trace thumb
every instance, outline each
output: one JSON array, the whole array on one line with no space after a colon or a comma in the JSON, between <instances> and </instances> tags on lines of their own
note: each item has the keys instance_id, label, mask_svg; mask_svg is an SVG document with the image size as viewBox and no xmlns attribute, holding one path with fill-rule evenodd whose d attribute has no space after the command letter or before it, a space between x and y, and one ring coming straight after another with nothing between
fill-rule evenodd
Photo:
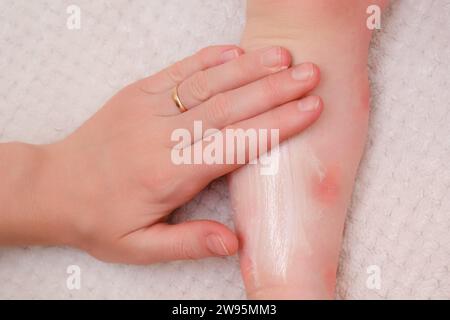
<instances>
[{"instance_id":1,"label":"thumb","mask_svg":"<svg viewBox=\"0 0 450 320\"><path fill-rule=\"evenodd\" d=\"M230 256L235 254L238 249L238 240L235 234L228 228L224 225L213 221L201 220L203 221L192 221L174 225L170 225L162 223L136 232L129 235L127 240L130 248L138 264L148 264L168 261L198 259L210 257L225 256Z\"/></svg>"}]
</instances>

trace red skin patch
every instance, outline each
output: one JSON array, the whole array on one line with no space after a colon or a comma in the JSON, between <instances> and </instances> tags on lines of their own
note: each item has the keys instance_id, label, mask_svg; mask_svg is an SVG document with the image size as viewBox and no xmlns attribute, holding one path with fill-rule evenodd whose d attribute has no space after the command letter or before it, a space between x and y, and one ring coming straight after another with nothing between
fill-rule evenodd
<instances>
[{"instance_id":1,"label":"red skin patch","mask_svg":"<svg viewBox=\"0 0 450 320\"><path fill-rule=\"evenodd\" d=\"M329 296L332 298L335 296L336 278L336 269L333 265L333 268L331 268L325 272L324 276L324 280L326 287L328 291Z\"/></svg>"},{"instance_id":2,"label":"red skin patch","mask_svg":"<svg viewBox=\"0 0 450 320\"><path fill-rule=\"evenodd\" d=\"M312 191L313 197L317 199L320 202L329 205L334 204L338 198L340 193L340 184L341 180L340 175L340 170L338 166L335 165L326 167L322 175L317 175L313 176L312 181Z\"/></svg>"}]
</instances>

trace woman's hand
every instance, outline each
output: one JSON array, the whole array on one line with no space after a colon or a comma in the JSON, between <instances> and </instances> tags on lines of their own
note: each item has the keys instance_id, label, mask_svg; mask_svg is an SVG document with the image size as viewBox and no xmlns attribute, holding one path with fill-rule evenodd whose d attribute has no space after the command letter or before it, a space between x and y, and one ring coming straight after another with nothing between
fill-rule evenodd
<instances>
[{"instance_id":1,"label":"woman's hand","mask_svg":"<svg viewBox=\"0 0 450 320\"><path fill-rule=\"evenodd\" d=\"M234 233L222 224L210 221L195 221L172 225L164 222L171 212L191 199L213 180L238 168L241 164L216 164L176 165L171 157L173 148L179 143L171 140L173 131L184 128L192 132L194 121L202 121L203 129L216 128L223 131L228 128L279 129L280 141L300 132L316 120L322 109L321 99L314 97L302 98L319 82L319 70L310 63L290 68L291 57L287 51L278 47L265 49L245 54L235 46L217 46L205 49L157 74L128 86L111 99L102 109L73 134L61 142L36 148L39 159L31 196L33 203L30 221L21 224L22 228L27 228L28 238L44 244L64 244L80 248L101 260L137 264L148 264L162 261L232 255L238 250L238 241ZM176 85L181 100L189 111L181 113L172 99L172 93ZM10 242L23 243L11 235ZM0 229L8 230L8 224ZM246 154L247 162L252 155ZM198 145L201 141L191 141ZM191 147L189 142L184 149Z\"/></svg>"}]
</instances>

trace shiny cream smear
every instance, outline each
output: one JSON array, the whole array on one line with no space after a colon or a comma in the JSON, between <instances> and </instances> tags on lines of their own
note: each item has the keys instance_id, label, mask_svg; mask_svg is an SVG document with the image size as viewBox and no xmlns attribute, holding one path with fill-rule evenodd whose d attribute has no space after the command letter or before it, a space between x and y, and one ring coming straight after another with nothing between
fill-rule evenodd
<instances>
[{"instance_id":1,"label":"shiny cream smear","mask_svg":"<svg viewBox=\"0 0 450 320\"><path fill-rule=\"evenodd\" d=\"M241 255L246 259L244 272L250 272L255 287L259 287L265 282L287 283L292 275L297 273L295 259L304 258L314 253L309 240L312 235L307 232L308 218L319 217L322 213L320 208L311 196L310 176L316 176L318 181L323 179L324 173L321 163L310 146L299 136L281 145L278 150L280 154L278 159L280 167L276 175L262 176L257 165L248 165L236 173L231 179L231 188L235 188L239 184L239 190L246 190L245 193L235 193L232 200L237 230L243 243Z\"/></svg>"}]
</instances>

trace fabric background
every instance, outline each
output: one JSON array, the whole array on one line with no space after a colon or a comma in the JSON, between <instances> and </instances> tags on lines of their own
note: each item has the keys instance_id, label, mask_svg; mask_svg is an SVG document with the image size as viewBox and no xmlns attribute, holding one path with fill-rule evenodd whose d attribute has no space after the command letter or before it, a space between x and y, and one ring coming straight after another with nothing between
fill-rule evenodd
<instances>
[{"instance_id":1,"label":"fabric background","mask_svg":"<svg viewBox=\"0 0 450 320\"><path fill-rule=\"evenodd\" d=\"M360 171L346 225L344 246L341 257L337 294L340 299L363 298L450 298L450 105L449 75L450 71L450 0L394 0L391 9L386 15L372 45L370 64L373 96L373 107L368 147ZM0 142L18 140L33 143L46 143L61 139L84 122L112 95L125 84L152 73L206 45L225 43L237 43L244 24L244 0L213 1L209 0L98 0L94 1L82 0L0 0ZM220 299L240 299L245 297L237 259L211 259L195 262L181 262L143 267L105 264L71 248L2 248L0 252L0 298L69 298ZM214 183L177 213L177 219L212 218L232 225L226 185L222 179ZM77 264L82 269L82 287L78 292L66 289L66 267ZM71 31L66 28L66 7L71 4L78 5L82 11L81 30ZM381 290L367 288L367 268L372 265L379 266L381 273Z\"/></svg>"}]
</instances>

